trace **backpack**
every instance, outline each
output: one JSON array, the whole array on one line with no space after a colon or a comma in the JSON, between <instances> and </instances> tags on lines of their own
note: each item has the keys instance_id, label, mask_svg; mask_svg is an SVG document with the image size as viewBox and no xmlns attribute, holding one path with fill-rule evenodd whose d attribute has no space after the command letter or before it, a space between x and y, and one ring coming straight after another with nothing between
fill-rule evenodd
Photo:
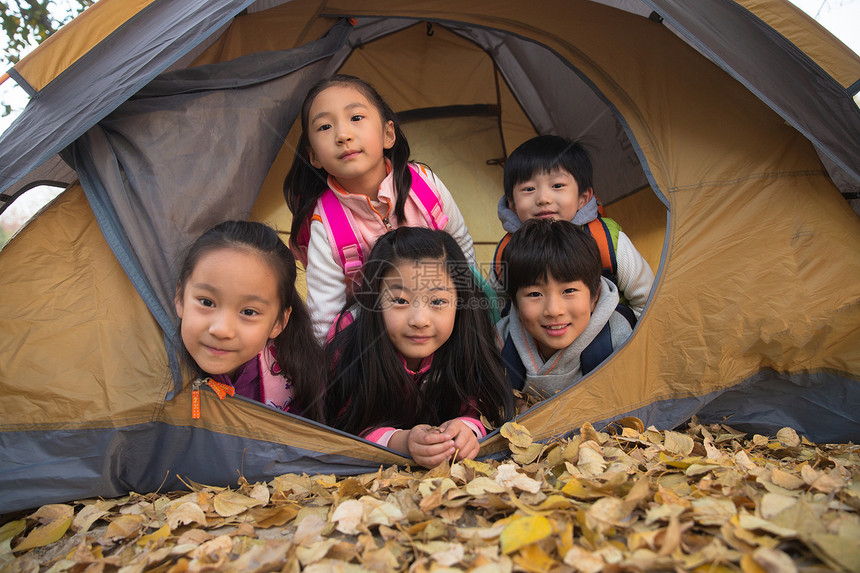
<instances>
[{"instance_id":1,"label":"backpack","mask_svg":"<svg viewBox=\"0 0 860 573\"><path fill-rule=\"evenodd\" d=\"M603 269L602 274L617 285L617 263L616 252L618 237L621 227L612 218L598 217L583 226L596 241L600 252ZM492 271L495 275L498 284L504 284L502 277L502 253L511 239L513 233L507 233L498 244L493 257Z\"/></svg>"},{"instance_id":2,"label":"backpack","mask_svg":"<svg viewBox=\"0 0 860 573\"><path fill-rule=\"evenodd\" d=\"M329 187L323 193L318 201L317 213L307 218L301 227L295 244L298 248L293 250L297 259L307 268L307 249L310 237L310 226L314 217L318 216L325 227L334 259L343 268L348 288L360 285L362 268L364 257L358 237L358 231L352 213L344 208L333 191ZM414 165L409 164L412 180L410 192L417 198L417 204L429 227L435 230L444 229L449 219L443 211L441 201L438 194L418 172Z\"/></svg>"}]
</instances>

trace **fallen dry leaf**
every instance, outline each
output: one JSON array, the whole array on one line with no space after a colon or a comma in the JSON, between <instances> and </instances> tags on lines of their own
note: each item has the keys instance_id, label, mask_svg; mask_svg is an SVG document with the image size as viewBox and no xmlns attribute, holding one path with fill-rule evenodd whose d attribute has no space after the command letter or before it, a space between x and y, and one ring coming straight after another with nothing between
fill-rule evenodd
<instances>
[{"instance_id":1,"label":"fallen dry leaf","mask_svg":"<svg viewBox=\"0 0 860 573\"><path fill-rule=\"evenodd\" d=\"M701 425L694 419L686 430L660 431L630 417L600 431L586 424L577 435L547 443L534 442L525 427L512 423L500 430L510 441L511 458L499 460L447 462L427 471L389 467L359 476L285 474L253 485L240 477L235 488L212 487L188 481L190 492L134 493L112 500L93 500L47 505L25 517L11 516L0 527L0 571L230 572L309 571L473 571L484 573L523 571L689 571L713 573L860 571L860 449L852 444L814 444L786 428L774 436L747 435L723 424Z\"/></svg>"}]
</instances>

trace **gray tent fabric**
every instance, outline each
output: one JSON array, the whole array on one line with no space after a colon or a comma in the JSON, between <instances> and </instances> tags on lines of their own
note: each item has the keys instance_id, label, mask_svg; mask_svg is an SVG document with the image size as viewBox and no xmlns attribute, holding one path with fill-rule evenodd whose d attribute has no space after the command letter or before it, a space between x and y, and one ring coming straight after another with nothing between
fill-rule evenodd
<instances>
[{"instance_id":1,"label":"gray tent fabric","mask_svg":"<svg viewBox=\"0 0 860 573\"><path fill-rule=\"evenodd\" d=\"M650 184L665 203L656 183L649 175L647 162L631 139L622 117L609 103L598 95L599 91L575 69L571 70L565 61L542 46L528 40L488 30L455 27L451 30L476 43L493 56L497 66L539 133L560 135L582 141L591 149L596 193L605 204L616 201Z\"/></svg>"},{"instance_id":2,"label":"gray tent fabric","mask_svg":"<svg viewBox=\"0 0 860 573\"><path fill-rule=\"evenodd\" d=\"M25 110L4 133L0 147L0 192L67 146L80 136L96 122L117 107L185 52L207 37L252 2L252 0L164 0L150 5L135 18L133 26L122 26L105 42L97 46L74 64L70 69L33 97ZM26 83L11 71L15 78L27 89Z\"/></svg>"},{"instance_id":3,"label":"gray tent fabric","mask_svg":"<svg viewBox=\"0 0 860 573\"><path fill-rule=\"evenodd\" d=\"M155 81L89 131L73 145L71 155L90 203L104 206L95 213L110 246L166 333L176 328L173 313L174 271L181 251L217 220L247 218L267 171L299 111L303 93L323 74L332 55L344 44L350 26L337 26L325 38L289 52L253 55L222 64L175 72Z\"/></svg>"}]
</instances>

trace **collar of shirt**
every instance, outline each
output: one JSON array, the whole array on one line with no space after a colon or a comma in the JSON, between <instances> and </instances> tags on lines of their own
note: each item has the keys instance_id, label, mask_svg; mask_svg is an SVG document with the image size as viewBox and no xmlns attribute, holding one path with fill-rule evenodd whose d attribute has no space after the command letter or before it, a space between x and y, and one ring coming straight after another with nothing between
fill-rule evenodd
<instances>
[{"instance_id":1,"label":"collar of shirt","mask_svg":"<svg viewBox=\"0 0 860 573\"><path fill-rule=\"evenodd\" d=\"M433 355L428 356L423 359L419 365L418 370L414 371L409 368L406 363L406 359L398 352L398 356L405 370L412 376L414 380L418 379L426 373L432 365Z\"/></svg>"}]
</instances>

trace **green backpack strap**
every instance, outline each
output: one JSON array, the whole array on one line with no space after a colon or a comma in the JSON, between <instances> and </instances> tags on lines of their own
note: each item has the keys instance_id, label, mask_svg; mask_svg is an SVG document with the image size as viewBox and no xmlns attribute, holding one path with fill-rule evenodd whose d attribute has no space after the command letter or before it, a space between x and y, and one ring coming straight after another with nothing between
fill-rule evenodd
<instances>
[{"instance_id":1,"label":"green backpack strap","mask_svg":"<svg viewBox=\"0 0 860 573\"><path fill-rule=\"evenodd\" d=\"M471 270L476 284L484 293L489 301L488 309L492 324L498 322L501 316L501 307L503 304L495 290L484 277L476 266L468 265Z\"/></svg>"}]
</instances>

